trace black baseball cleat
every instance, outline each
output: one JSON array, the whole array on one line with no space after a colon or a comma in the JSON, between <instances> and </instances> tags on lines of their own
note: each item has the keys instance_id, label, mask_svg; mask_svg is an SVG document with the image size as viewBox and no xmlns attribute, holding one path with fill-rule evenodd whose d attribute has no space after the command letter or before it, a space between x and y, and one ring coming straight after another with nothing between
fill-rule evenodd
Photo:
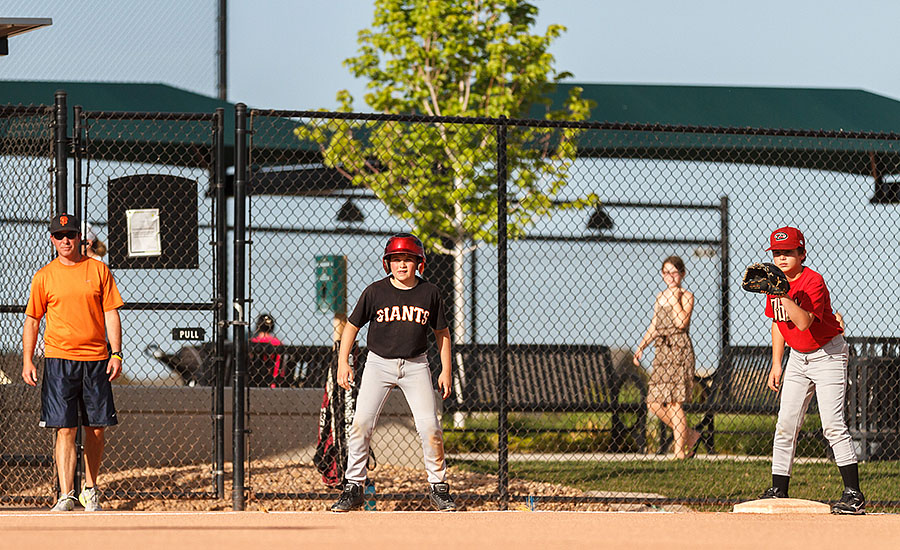
<instances>
[{"instance_id":1,"label":"black baseball cleat","mask_svg":"<svg viewBox=\"0 0 900 550\"><path fill-rule=\"evenodd\" d=\"M438 511L456 511L456 506L452 497L449 491L449 485L446 483L436 483L431 484L430 493L430 497L435 506Z\"/></svg>"},{"instance_id":2,"label":"black baseball cleat","mask_svg":"<svg viewBox=\"0 0 900 550\"><path fill-rule=\"evenodd\" d=\"M363 490L362 486L348 481L346 483L342 493L337 502L332 505L330 509L333 512L348 512L352 510L357 510L361 508L364 501Z\"/></svg>"},{"instance_id":3,"label":"black baseball cleat","mask_svg":"<svg viewBox=\"0 0 900 550\"><path fill-rule=\"evenodd\" d=\"M842 494L840 501L831 506L831 510L832 514L861 515L865 514L865 497L861 491L849 488L845 488Z\"/></svg>"},{"instance_id":4,"label":"black baseball cleat","mask_svg":"<svg viewBox=\"0 0 900 550\"><path fill-rule=\"evenodd\" d=\"M769 488L759 497L760 499L783 498L788 498L788 495L779 488L773 486Z\"/></svg>"}]
</instances>

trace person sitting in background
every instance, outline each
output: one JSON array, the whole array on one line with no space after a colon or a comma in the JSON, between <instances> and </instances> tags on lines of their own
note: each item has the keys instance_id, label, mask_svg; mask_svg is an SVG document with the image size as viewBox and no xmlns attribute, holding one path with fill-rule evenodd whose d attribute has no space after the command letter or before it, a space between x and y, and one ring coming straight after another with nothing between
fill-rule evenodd
<instances>
[{"instance_id":1,"label":"person sitting in background","mask_svg":"<svg viewBox=\"0 0 900 550\"><path fill-rule=\"evenodd\" d=\"M105 255L108 249L105 243L97 238L92 226L86 222L83 226L82 237L83 252L87 257L103 261L102 259Z\"/></svg>"},{"instance_id":2,"label":"person sitting in background","mask_svg":"<svg viewBox=\"0 0 900 550\"><path fill-rule=\"evenodd\" d=\"M263 371L268 379L268 386L272 388L277 387L283 383L285 378L285 374L281 369L281 354L262 354L254 358L261 363L263 369L254 369L255 372ZM249 342L256 343L272 344L278 347L283 344L274 334L275 320L271 315L264 313L257 318L255 331L252 337Z\"/></svg>"}]
</instances>

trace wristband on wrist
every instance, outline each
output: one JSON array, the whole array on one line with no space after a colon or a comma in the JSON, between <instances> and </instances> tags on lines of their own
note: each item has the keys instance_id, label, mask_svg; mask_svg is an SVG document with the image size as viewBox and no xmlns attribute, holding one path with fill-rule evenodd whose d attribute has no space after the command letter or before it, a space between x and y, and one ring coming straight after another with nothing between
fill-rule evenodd
<instances>
[{"instance_id":1,"label":"wristband on wrist","mask_svg":"<svg viewBox=\"0 0 900 550\"><path fill-rule=\"evenodd\" d=\"M113 352L110 354L112 358L113 357L118 358L121 362L123 359L123 355L121 351L117 351L119 352Z\"/></svg>"}]
</instances>

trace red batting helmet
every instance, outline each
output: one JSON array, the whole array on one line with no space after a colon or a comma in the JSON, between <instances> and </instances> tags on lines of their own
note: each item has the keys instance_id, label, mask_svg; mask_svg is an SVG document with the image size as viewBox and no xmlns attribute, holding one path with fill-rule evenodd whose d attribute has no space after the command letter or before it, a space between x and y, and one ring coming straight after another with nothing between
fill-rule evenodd
<instances>
[{"instance_id":1,"label":"red batting helmet","mask_svg":"<svg viewBox=\"0 0 900 550\"><path fill-rule=\"evenodd\" d=\"M426 257L424 247L421 241L413 235L408 233L400 233L392 236L388 241L383 254L383 266L386 273L390 273L390 268L388 262L389 256L396 254L409 254L415 256L420 259L417 269L421 275L424 271Z\"/></svg>"}]
</instances>

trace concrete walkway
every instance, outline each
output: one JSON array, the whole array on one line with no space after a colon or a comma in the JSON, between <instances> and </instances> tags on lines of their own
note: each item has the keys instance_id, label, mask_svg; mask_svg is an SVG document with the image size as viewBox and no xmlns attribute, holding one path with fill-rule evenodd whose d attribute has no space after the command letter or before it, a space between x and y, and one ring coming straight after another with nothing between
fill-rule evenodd
<instances>
[{"instance_id":1,"label":"concrete walkway","mask_svg":"<svg viewBox=\"0 0 900 550\"><path fill-rule=\"evenodd\" d=\"M659 462L674 461L674 454L668 454L658 455L654 453L648 454L630 453L510 453L507 458L511 462L541 461L546 462L579 462L588 461L621 462L635 461L650 462ZM714 454L697 454L693 459L708 461L757 462L767 462L771 461L771 456L757 456ZM468 453L448 454L447 458L451 460L476 461L498 461L498 455L495 451L491 453ZM794 464L825 463L831 462L826 458L808 457L796 457Z\"/></svg>"}]
</instances>

